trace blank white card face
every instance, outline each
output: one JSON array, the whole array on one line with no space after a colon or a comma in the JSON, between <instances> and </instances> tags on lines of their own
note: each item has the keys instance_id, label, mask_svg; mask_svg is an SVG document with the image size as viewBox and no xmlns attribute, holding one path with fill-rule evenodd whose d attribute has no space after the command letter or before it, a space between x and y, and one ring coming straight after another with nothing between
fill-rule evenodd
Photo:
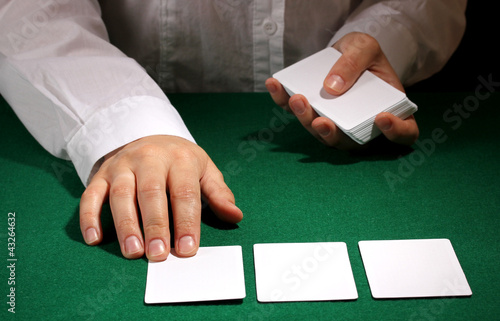
<instances>
[{"instance_id":1,"label":"blank white card face","mask_svg":"<svg viewBox=\"0 0 500 321\"><path fill-rule=\"evenodd\" d=\"M300 61L276 73L273 77L279 80L290 93L300 93L307 97L310 104L316 108L319 113L331 119L335 119L339 126L345 129L350 129L359 124L364 115L373 116L383 111L385 107L393 105L404 99L406 95L369 72L364 73L350 90L340 96L331 96L323 90L323 82L332 66L342 54L333 48L325 48L319 52Z\"/></svg>"},{"instance_id":2,"label":"blank white card face","mask_svg":"<svg viewBox=\"0 0 500 321\"><path fill-rule=\"evenodd\" d=\"M352 300L358 297L349 259L346 244L342 242L320 242L316 243L294 243L254 244L254 257L257 293L257 301L264 302L309 301L342 300Z\"/></svg>"},{"instance_id":3,"label":"blank white card face","mask_svg":"<svg viewBox=\"0 0 500 321\"><path fill-rule=\"evenodd\" d=\"M448 239L423 239L419 240L359 241L359 247L373 298L406 298L460 296L471 296L472 292L450 242Z\"/></svg>"},{"instance_id":4,"label":"blank white card face","mask_svg":"<svg viewBox=\"0 0 500 321\"><path fill-rule=\"evenodd\" d=\"M215 247L200 247L196 255L188 258L181 258L170 254L164 262L149 262L148 267L145 300L146 304L190 302L241 299L246 296L245 291L244 272L241 246L219 246Z\"/></svg>"}]
</instances>

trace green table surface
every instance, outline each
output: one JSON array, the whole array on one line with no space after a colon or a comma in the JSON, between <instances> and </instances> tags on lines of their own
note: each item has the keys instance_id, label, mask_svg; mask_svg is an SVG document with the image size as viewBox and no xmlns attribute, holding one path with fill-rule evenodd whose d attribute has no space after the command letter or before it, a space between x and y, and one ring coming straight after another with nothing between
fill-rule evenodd
<instances>
[{"instance_id":1,"label":"green table surface","mask_svg":"<svg viewBox=\"0 0 500 321\"><path fill-rule=\"evenodd\" d=\"M121 256L108 205L103 212L105 238L101 246L91 247L84 244L80 233L78 214L79 198L84 189L71 163L52 157L28 133L4 100L0 99L0 258L4 267L0 270L1 320L136 320L323 320L494 320L499 318L500 267L500 153L498 140L500 136L500 94L483 92L443 93L409 93L409 98L421 107L416 115L421 131L419 142L410 149L396 148L379 142L377 151L354 154L327 148L315 140L293 119L275 106L267 94L180 94L170 96L199 144L208 152L224 174L245 216L238 226L222 224L206 208L203 214L201 246L242 245L247 297L236 301L151 305L144 304L147 263L146 259L126 260ZM418 239L423 238L446 238L450 239L473 292L472 297L452 298L380 300L372 298L358 247L360 240ZM259 303L256 298L253 245L257 243L314 242L346 242L359 297L356 301ZM8 216L15 212L15 315L8 311L11 271L9 267Z\"/></svg>"}]
</instances>

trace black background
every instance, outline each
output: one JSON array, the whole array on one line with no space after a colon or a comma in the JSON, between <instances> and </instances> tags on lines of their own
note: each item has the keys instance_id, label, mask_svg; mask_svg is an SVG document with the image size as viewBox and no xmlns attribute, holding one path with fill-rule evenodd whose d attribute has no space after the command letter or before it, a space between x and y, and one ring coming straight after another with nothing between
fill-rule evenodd
<instances>
[{"instance_id":1,"label":"black background","mask_svg":"<svg viewBox=\"0 0 500 321\"><path fill-rule=\"evenodd\" d=\"M499 28L500 10L493 8L493 2L485 3L487 1L469 0L466 11L467 25L463 40L449 61L440 72L427 79L407 88L407 92L452 91L473 91L479 84L478 79L479 75L486 79L491 73L493 81L500 81L499 63L500 39L499 35L500 27Z\"/></svg>"}]
</instances>

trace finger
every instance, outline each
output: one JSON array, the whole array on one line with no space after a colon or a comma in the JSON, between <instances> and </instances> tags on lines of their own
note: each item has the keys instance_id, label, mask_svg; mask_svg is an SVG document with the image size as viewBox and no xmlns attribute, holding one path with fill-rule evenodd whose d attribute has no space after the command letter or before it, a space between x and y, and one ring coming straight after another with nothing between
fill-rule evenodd
<instances>
[{"instance_id":1,"label":"finger","mask_svg":"<svg viewBox=\"0 0 500 321\"><path fill-rule=\"evenodd\" d=\"M362 148L362 145L358 144L348 136L337 126L330 119L323 117L319 117L314 120L312 124L312 128L317 131L325 145L341 150L353 150L357 149Z\"/></svg>"},{"instance_id":2,"label":"finger","mask_svg":"<svg viewBox=\"0 0 500 321\"><path fill-rule=\"evenodd\" d=\"M266 87L275 103L279 106L288 111L290 111L288 104L289 99L290 97L286 91L278 80L273 78L268 78L265 83Z\"/></svg>"},{"instance_id":3,"label":"finger","mask_svg":"<svg viewBox=\"0 0 500 321\"><path fill-rule=\"evenodd\" d=\"M235 204L235 199L234 195L224 181L222 173L217 168L215 164L210 160L207 166L207 168L200 182L202 194L217 217L224 221L235 224L239 222L243 219L243 213Z\"/></svg>"},{"instance_id":4,"label":"finger","mask_svg":"<svg viewBox=\"0 0 500 321\"><path fill-rule=\"evenodd\" d=\"M417 140L419 135L419 131L418 126L415 119L413 115L404 120L400 119L400 118L389 113L384 112L378 115L375 119L375 124L381 131L389 140L399 144L406 145L411 145Z\"/></svg>"},{"instance_id":5,"label":"finger","mask_svg":"<svg viewBox=\"0 0 500 321\"><path fill-rule=\"evenodd\" d=\"M139 226L136 202L136 187L134 174L128 169L119 169L113 178L111 183L109 199L113 218L122 253L127 258L138 258L144 255L144 249L142 235Z\"/></svg>"},{"instance_id":6,"label":"finger","mask_svg":"<svg viewBox=\"0 0 500 321\"><path fill-rule=\"evenodd\" d=\"M141 159L141 165L134 169L137 179L137 198L143 222L145 245L145 250L147 258L152 261L162 261L166 259L170 251L170 237L168 215L168 202L166 192L166 175L163 166L159 165L158 161L154 159Z\"/></svg>"},{"instance_id":7,"label":"finger","mask_svg":"<svg viewBox=\"0 0 500 321\"><path fill-rule=\"evenodd\" d=\"M102 228L100 219L101 211L104 202L108 195L109 186L106 180L95 176L90 183L82 195L80 202L80 228L85 241L88 245L96 245L102 241Z\"/></svg>"},{"instance_id":8,"label":"finger","mask_svg":"<svg viewBox=\"0 0 500 321\"><path fill-rule=\"evenodd\" d=\"M363 71L365 71L372 64L374 57L369 53L372 51L367 51L354 45L346 46L341 56L333 66L326 77L323 84L326 91L333 95L339 95L347 91L357 80Z\"/></svg>"},{"instance_id":9,"label":"finger","mask_svg":"<svg viewBox=\"0 0 500 321\"><path fill-rule=\"evenodd\" d=\"M366 70L368 70L399 90L404 91L403 87L396 73L385 56L377 40L369 35L362 33L353 32L343 37L333 46L343 54L330 70L324 82L324 87L327 92L334 95L340 95L352 87L362 73Z\"/></svg>"},{"instance_id":10,"label":"finger","mask_svg":"<svg viewBox=\"0 0 500 321\"><path fill-rule=\"evenodd\" d=\"M314 131L316 131L324 144L328 146L334 147L338 147L341 143L342 136L345 135L330 119L323 117L319 117L313 121L311 125Z\"/></svg>"},{"instance_id":11,"label":"finger","mask_svg":"<svg viewBox=\"0 0 500 321\"><path fill-rule=\"evenodd\" d=\"M196 165L189 161L181 161L173 164L168 174L168 184L174 225L175 247L176 253L180 256L191 256L195 255L199 247L201 214L201 196L199 179L201 175L195 169Z\"/></svg>"},{"instance_id":12,"label":"finger","mask_svg":"<svg viewBox=\"0 0 500 321\"><path fill-rule=\"evenodd\" d=\"M310 105L308 101L304 96L300 94L296 94L290 98L289 103L290 108L293 113L297 118L304 128L305 128L313 135L318 139L320 139L319 135L316 131L312 129L311 124L314 119L318 117L318 115L313 109Z\"/></svg>"},{"instance_id":13,"label":"finger","mask_svg":"<svg viewBox=\"0 0 500 321\"><path fill-rule=\"evenodd\" d=\"M290 108L305 128L316 138L328 146L343 150L358 147L359 145L347 136L341 129L336 126L334 122L327 118L318 116L318 115L310 105L304 96L298 94L290 97Z\"/></svg>"}]
</instances>

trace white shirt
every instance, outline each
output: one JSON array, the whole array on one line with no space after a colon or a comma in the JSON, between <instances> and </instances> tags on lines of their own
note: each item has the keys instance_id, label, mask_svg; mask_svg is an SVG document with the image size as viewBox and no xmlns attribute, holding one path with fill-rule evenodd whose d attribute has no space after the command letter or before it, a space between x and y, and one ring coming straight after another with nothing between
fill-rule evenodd
<instances>
[{"instance_id":1,"label":"white shirt","mask_svg":"<svg viewBox=\"0 0 500 321\"><path fill-rule=\"evenodd\" d=\"M158 134L175 135L194 141L179 115L163 92L265 91L264 83L273 73L334 43L346 34L355 31L367 33L376 38L403 83L408 85L428 77L442 68L458 45L464 31L466 0L403 0L399 1L349 0L145 0L0 0L0 92L38 142L52 154L72 161L83 183L87 184L103 156L115 149L141 137Z\"/></svg>"}]
</instances>

